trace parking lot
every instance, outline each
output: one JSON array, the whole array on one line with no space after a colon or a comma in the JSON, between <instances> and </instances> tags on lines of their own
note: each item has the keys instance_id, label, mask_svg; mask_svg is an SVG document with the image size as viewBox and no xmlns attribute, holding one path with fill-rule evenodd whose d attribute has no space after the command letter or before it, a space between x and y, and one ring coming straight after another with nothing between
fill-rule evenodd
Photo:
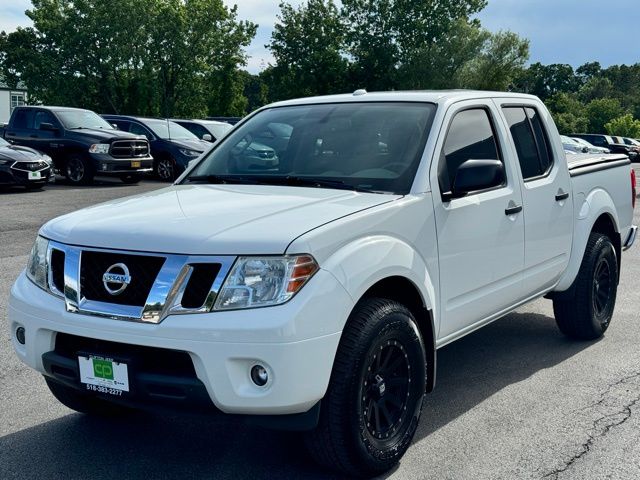
<instances>
[{"instance_id":1,"label":"parking lot","mask_svg":"<svg viewBox=\"0 0 640 480\"><path fill-rule=\"evenodd\" d=\"M621 281L614 320L602 341L582 343L566 340L556 328L549 300L539 300L439 351L437 388L428 399L414 443L398 467L386 477L395 479L576 478L640 478L640 244L623 255ZM99 202L161 188L166 184L148 180L136 185L126 185L115 179L89 187L73 187L57 182L41 192L27 192L19 188L0 190L0 454L0 478L216 478L333 478L313 465L295 434L256 429L229 419L173 416L143 413L118 421L91 418L69 411L55 400L38 374L20 363L12 351L7 324L7 300L11 284L24 266L38 228L48 219ZM640 224L640 209L636 209L634 224Z\"/></svg>"}]
</instances>

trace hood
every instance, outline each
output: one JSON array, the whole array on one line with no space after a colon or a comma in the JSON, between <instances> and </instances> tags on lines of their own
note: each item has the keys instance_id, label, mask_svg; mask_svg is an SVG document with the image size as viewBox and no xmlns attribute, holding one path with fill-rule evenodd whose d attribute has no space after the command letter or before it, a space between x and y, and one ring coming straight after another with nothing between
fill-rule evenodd
<instances>
[{"instance_id":1,"label":"hood","mask_svg":"<svg viewBox=\"0 0 640 480\"><path fill-rule=\"evenodd\" d=\"M59 242L83 246L165 253L215 255L269 254L283 254L294 239L314 228L360 211L400 198L395 195L374 194L340 190L298 187L239 185L178 185L132 197L115 200L88 208L54 219L43 226L41 233L46 237Z\"/></svg>"},{"instance_id":2,"label":"hood","mask_svg":"<svg viewBox=\"0 0 640 480\"><path fill-rule=\"evenodd\" d=\"M14 145L8 145L4 146L0 146L0 160L7 160L29 162L41 160L43 158L44 154L32 148Z\"/></svg>"},{"instance_id":3,"label":"hood","mask_svg":"<svg viewBox=\"0 0 640 480\"><path fill-rule=\"evenodd\" d=\"M170 142L180 148L183 148L200 152L203 152L211 147L211 143L198 139L163 139L166 141Z\"/></svg>"},{"instance_id":4,"label":"hood","mask_svg":"<svg viewBox=\"0 0 640 480\"><path fill-rule=\"evenodd\" d=\"M67 135L70 133L76 135L81 135L102 142L117 139L133 139L146 140L146 137L114 129L96 129L82 128L80 129L68 130Z\"/></svg>"}]
</instances>

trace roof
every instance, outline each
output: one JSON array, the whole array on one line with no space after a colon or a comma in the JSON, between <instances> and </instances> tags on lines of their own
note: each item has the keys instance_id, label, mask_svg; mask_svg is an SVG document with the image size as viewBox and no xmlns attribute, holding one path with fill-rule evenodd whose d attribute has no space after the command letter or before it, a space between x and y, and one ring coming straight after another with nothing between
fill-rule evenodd
<instances>
[{"instance_id":1,"label":"roof","mask_svg":"<svg viewBox=\"0 0 640 480\"><path fill-rule=\"evenodd\" d=\"M387 102L391 101L404 102L417 102L440 103L479 99L496 98L507 98L533 100L538 100L536 96L519 93L466 90L447 90L403 91L381 92L367 92L363 90L358 90L352 93L348 94L331 95L288 100L269 105L270 107L281 106L326 103L371 102Z\"/></svg>"},{"instance_id":2,"label":"roof","mask_svg":"<svg viewBox=\"0 0 640 480\"><path fill-rule=\"evenodd\" d=\"M90 110L81 108L69 107L54 106L36 105L25 105L16 108L33 109L46 109L54 111L92 111Z\"/></svg>"},{"instance_id":3,"label":"roof","mask_svg":"<svg viewBox=\"0 0 640 480\"><path fill-rule=\"evenodd\" d=\"M190 119L181 119L171 118L170 120L174 122L189 122L198 124L203 125L221 125L228 126L229 124L225 122L218 121L212 120Z\"/></svg>"}]
</instances>

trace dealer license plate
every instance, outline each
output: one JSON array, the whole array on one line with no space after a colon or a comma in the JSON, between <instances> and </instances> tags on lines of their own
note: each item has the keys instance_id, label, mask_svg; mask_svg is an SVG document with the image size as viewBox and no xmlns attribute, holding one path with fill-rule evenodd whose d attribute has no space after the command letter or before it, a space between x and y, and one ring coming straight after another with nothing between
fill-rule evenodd
<instances>
[{"instance_id":1,"label":"dealer license plate","mask_svg":"<svg viewBox=\"0 0 640 480\"><path fill-rule=\"evenodd\" d=\"M41 173L42 172L36 171L34 172L29 172L28 177L31 180L39 180L42 178Z\"/></svg>"},{"instance_id":2,"label":"dealer license plate","mask_svg":"<svg viewBox=\"0 0 640 480\"><path fill-rule=\"evenodd\" d=\"M141 166L141 162L139 161L132 161L131 163L131 167L134 168L140 168Z\"/></svg>"},{"instance_id":3,"label":"dealer license plate","mask_svg":"<svg viewBox=\"0 0 640 480\"><path fill-rule=\"evenodd\" d=\"M86 385L87 390L118 396L122 396L122 392L128 392L129 388L128 371L127 364L119 362L107 357L91 355L85 356L81 354L78 358L80 373L80 382Z\"/></svg>"}]
</instances>

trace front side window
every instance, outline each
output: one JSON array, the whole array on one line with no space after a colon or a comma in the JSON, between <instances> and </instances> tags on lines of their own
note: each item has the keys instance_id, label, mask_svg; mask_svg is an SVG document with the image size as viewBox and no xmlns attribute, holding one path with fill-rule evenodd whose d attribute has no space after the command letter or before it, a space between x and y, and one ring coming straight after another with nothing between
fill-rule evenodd
<instances>
[{"instance_id":1,"label":"front side window","mask_svg":"<svg viewBox=\"0 0 640 480\"><path fill-rule=\"evenodd\" d=\"M456 173L461 164L469 160L501 160L492 122L488 111L483 108L475 108L458 112L451 122L446 138L438 168L438 176L441 193L451 193Z\"/></svg>"},{"instance_id":2,"label":"front side window","mask_svg":"<svg viewBox=\"0 0 640 480\"><path fill-rule=\"evenodd\" d=\"M549 171L553 163L548 138L544 130L537 111L535 109L526 107L504 107L503 111L506 119L515 145L522 174L525 181L534 178L542 176ZM570 143L570 138L566 140Z\"/></svg>"},{"instance_id":3,"label":"front side window","mask_svg":"<svg viewBox=\"0 0 640 480\"><path fill-rule=\"evenodd\" d=\"M50 112L46 111L37 111L34 118L34 129L39 129L43 123L47 123L56 126L58 123L54 116Z\"/></svg>"},{"instance_id":4,"label":"front side window","mask_svg":"<svg viewBox=\"0 0 640 480\"><path fill-rule=\"evenodd\" d=\"M131 122L128 127L128 132L137 135L145 136L148 140L152 139L147 129L140 125L134 122Z\"/></svg>"},{"instance_id":5,"label":"front side window","mask_svg":"<svg viewBox=\"0 0 640 480\"><path fill-rule=\"evenodd\" d=\"M228 134L199 164L185 182L195 181L246 182L347 189L404 194L409 192L416 173L436 109L433 103L401 102L361 102L349 103L305 105L271 108L258 113Z\"/></svg>"}]
</instances>

